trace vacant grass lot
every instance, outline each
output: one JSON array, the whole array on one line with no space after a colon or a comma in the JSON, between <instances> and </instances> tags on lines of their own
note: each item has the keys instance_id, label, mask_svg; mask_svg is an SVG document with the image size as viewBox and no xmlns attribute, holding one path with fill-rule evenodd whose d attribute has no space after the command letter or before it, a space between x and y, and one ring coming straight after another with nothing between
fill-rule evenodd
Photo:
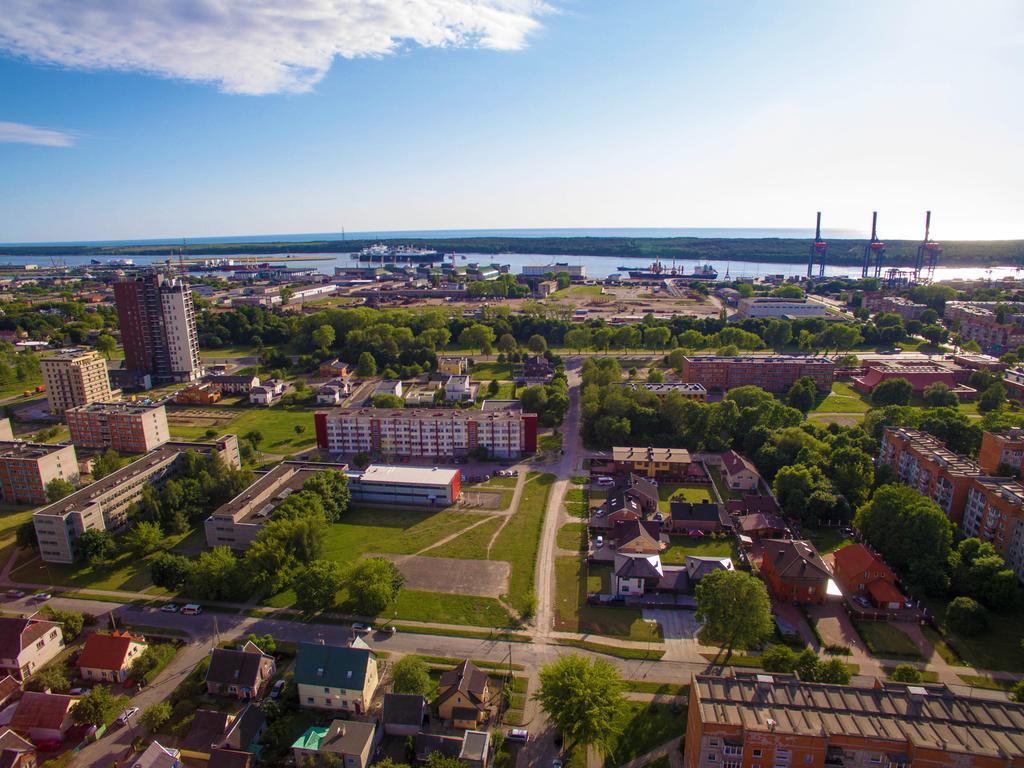
<instances>
[{"instance_id":1,"label":"vacant grass lot","mask_svg":"<svg viewBox=\"0 0 1024 768\"><path fill-rule=\"evenodd\" d=\"M269 408L262 407L242 408L221 408L214 406L202 408L218 416L231 415L231 421L215 428L218 435L233 433L241 437L252 431L261 432L263 439L258 448L264 453L287 454L311 447L315 444L313 417L314 411L299 407L284 407L279 405ZM189 439L204 439L208 426L194 426L178 425L173 423L174 410L169 415L171 436ZM296 424L305 428L301 435L295 432Z\"/></svg>"},{"instance_id":2,"label":"vacant grass lot","mask_svg":"<svg viewBox=\"0 0 1024 768\"><path fill-rule=\"evenodd\" d=\"M558 531L557 540L557 544L560 549L582 551L585 547L585 538L586 524L582 523L567 523Z\"/></svg>"},{"instance_id":3,"label":"vacant grass lot","mask_svg":"<svg viewBox=\"0 0 1024 768\"><path fill-rule=\"evenodd\" d=\"M456 537L447 543L422 553L427 556L442 558L474 559L483 560L488 559L488 547L494 535L505 520L504 516L496 516Z\"/></svg>"},{"instance_id":4,"label":"vacant grass lot","mask_svg":"<svg viewBox=\"0 0 1024 768\"><path fill-rule=\"evenodd\" d=\"M946 600L925 599L925 605L938 620L942 634L951 649L962 658L964 663L978 669L1024 673L1024 656L1021 652L1021 641L1024 636L1024 611L1020 610L1002 613L991 612L989 629L974 637L963 636L949 629L945 624Z\"/></svg>"},{"instance_id":5,"label":"vacant grass lot","mask_svg":"<svg viewBox=\"0 0 1024 768\"><path fill-rule=\"evenodd\" d=\"M707 485L687 485L667 483L662 483L658 486L659 498L658 509L663 513L668 514L670 510L670 500L680 496L684 501L691 502L714 501L714 492Z\"/></svg>"},{"instance_id":6,"label":"vacant grass lot","mask_svg":"<svg viewBox=\"0 0 1024 768\"><path fill-rule=\"evenodd\" d=\"M0 505L0 568L4 566L15 550L16 532L18 527L24 523L30 521L33 508L11 505Z\"/></svg>"},{"instance_id":7,"label":"vacant grass lot","mask_svg":"<svg viewBox=\"0 0 1024 768\"><path fill-rule=\"evenodd\" d=\"M635 608L590 605L587 601L588 592L610 591L611 566L592 566L588 577L586 570L587 564L582 557L556 557L556 612L555 629L574 632L600 634L640 641L661 641L660 625L644 621L640 610Z\"/></svg>"},{"instance_id":8,"label":"vacant grass lot","mask_svg":"<svg viewBox=\"0 0 1024 768\"><path fill-rule=\"evenodd\" d=\"M507 381L511 381L511 371L509 363L485 362L478 362L471 367L470 371L471 379L477 381L488 383L492 380Z\"/></svg>"},{"instance_id":9,"label":"vacant grass lot","mask_svg":"<svg viewBox=\"0 0 1024 768\"><path fill-rule=\"evenodd\" d=\"M534 586L534 578L539 540L549 493L555 478L552 474L528 473L519 506L499 535L492 550L492 558L509 561L512 567L509 585L509 602L522 612L532 608L532 598Z\"/></svg>"},{"instance_id":10,"label":"vacant grass lot","mask_svg":"<svg viewBox=\"0 0 1024 768\"><path fill-rule=\"evenodd\" d=\"M863 414L872 408L869 398L853 389L852 384L845 382L835 382L830 393L823 397L819 397L811 412L853 414Z\"/></svg>"},{"instance_id":11,"label":"vacant grass lot","mask_svg":"<svg viewBox=\"0 0 1024 768\"><path fill-rule=\"evenodd\" d=\"M323 558L335 560L345 566L352 565L363 553L374 552L393 554L412 554L447 536L461 531L468 525L479 520L481 516L461 512L447 511L392 509L365 509L355 508L347 512L342 518L342 522L331 525L324 542Z\"/></svg>"},{"instance_id":12,"label":"vacant grass lot","mask_svg":"<svg viewBox=\"0 0 1024 768\"><path fill-rule=\"evenodd\" d=\"M554 298L593 297L602 295L602 286L598 285L573 285L568 288L556 291L550 296Z\"/></svg>"},{"instance_id":13,"label":"vacant grass lot","mask_svg":"<svg viewBox=\"0 0 1024 768\"><path fill-rule=\"evenodd\" d=\"M693 538L681 536L670 536L670 545L661 555L661 559L664 564L679 565L684 563L686 555L709 557L734 557L734 543L731 539Z\"/></svg>"},{"instance_id":14,"label":"vacant grass lot","mask_svg":"<svg viewBox=\"0 0 1024 768\"><path fill-rule=\"evenodd\" d=\"M663 704L626 701L621 708L613 729L618 733L615 744L604 764L609 768L622 765L648 752L667 741L684 734L687 720L687 707L683 704Z\"/></svg>"},{"instance_id":15,"label":"vacant grass lot","mask_svg":"<svg viewBox=\"0 0 1024 768\"><path fill-rule=\"evenodd\" d=\"M563 438L562 433L552 433L554 434L543 435L539 438L538 443L539 449L542 451L556 451L562 448Z\"/></svg>"},{"instance_id":16,"label":"vacant grass lot","mask_svg":"<svg viewBox=\"0 0 1024 768\"><path fill-rule=\"evenodd\" d=\"M860 621L854 620L855 627L870 651L873 655L888 658L898 658L917 659L921 658L920 650L909 636L897 628L883 621Z\"/></svg>"}]
</instances>

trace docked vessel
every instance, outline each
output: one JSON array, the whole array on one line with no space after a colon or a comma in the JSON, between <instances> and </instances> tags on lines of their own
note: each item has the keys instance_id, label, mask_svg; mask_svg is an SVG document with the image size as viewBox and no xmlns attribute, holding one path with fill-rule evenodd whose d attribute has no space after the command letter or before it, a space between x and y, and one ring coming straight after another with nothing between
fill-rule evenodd
<instances>
[{"instance_id":1,"label":"docked vessel","mask_svg":"<svg viewBox=\"0 0 1024 768\"><path fill-rule=\"evenodd\" d=\"M432 262L442 260L442 255L437 250L417 248L410 246L393 246L380 243L362 249L357 255L359 260L372 262L377 261L381 263L390 262Z\"/></svg>"},{"instance_id":2,"label":"docked vessel","mask_svg":"<svg viewBox=\"0 0 1024 768\"><path fill-rule=\"evenodd\" d=\"M626 271L632 279L650 279L673 278L696 280L715 280L719 277L717 270L709 264L697 265L692 273L687 274L681 269L663 267L660 261L656 261L646 270L637 270L626 267L618 267L622 271Z\"/></svg>"}]
</instances>

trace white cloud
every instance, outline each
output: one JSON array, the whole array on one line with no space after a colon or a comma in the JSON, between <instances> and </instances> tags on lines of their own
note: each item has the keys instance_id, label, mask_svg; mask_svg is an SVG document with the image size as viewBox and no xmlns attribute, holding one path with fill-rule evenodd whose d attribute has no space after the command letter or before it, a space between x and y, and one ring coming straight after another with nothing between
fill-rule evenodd
<instances>
[{"instance_id":1,"label":"white cloud","mask_svg":"<svg viewBox=\"0 0 1024 768\"><path fill-rule=\"evenodd\" d=\"M406 40L424 47L480 47L498 50L522 49L529 34L539 29L537 17L551 10L543 0L150 0L5 0L0 18L0 48L31 60L78 69L140 71L172 78L215 83L226 92L248 94L308 91L325 76L335 57L352 58L393 54Z\"/></svg>"},{"instance_id":2,"label":"white cloud","mask_svg":"<svg viewBox=\"0 0 1024 768\"><path fill-rule=\"evenodd\" d=\"M74 133L65 131L38 127L20 123L0 121L0 143L16 143L55 147L69 147L73 145L77 137Z\"/></svg>"}]
</instances>

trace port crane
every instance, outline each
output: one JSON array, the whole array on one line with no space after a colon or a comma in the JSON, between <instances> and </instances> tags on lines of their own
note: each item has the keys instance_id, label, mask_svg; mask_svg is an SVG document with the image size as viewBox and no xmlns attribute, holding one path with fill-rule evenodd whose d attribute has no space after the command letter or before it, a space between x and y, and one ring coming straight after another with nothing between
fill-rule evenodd
<instances>
[{"instance_id":1,"label":"port crane","mask_svg":"<svg viewBox=\"0 0 1024 768\"><path fill-rule=\"evenodd\" d=\"M941 253L940 243L930 240L930 227L931 211L926 211L926 217L924 241L918 246L914 270L914 283L928 283L932 281L936 264Z\"/></svg>"},{"instance_id":2,"label":"port crane","mask_svg":"<svg viewBox=\"0 0 1024 768\"><path fill-rule=\"evenodd\" d=\"M873 277L879 279L884 261L886 247L884 242L880 241L877 236L877 210L872 213L872 221L871 238L869 242L865 244L864 255L864 259L862 269L862 278L869 278L869 271L873 268Z\"/></svg>"},{"instance_id":3,"label":"port crane","mask_svg":"<svg viewBox=\"0 0 1024 768\"><path fill-rule=\"evenodd\" d=\"M819 264L818 273L818 277L824 277L827 250L828 246L827 242L823 241L821 237L821 212L818 210L816 227L815 238L811 246L807 269L807 279L810 280L813 275L813 270L815 262Z\"/></svg>"}]
</instances>

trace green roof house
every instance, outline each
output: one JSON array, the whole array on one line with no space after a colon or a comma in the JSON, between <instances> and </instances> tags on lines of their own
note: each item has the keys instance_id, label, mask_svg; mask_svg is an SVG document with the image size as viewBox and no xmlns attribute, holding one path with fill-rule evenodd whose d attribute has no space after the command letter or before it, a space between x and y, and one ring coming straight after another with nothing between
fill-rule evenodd
<instances>
[{"instance_id":1,"label":"green roof house","mask_svg":"<svg viewBox=\"0 0 1024 768\"><path fill-rule=\"evenodd\" d=\"M294 680L298 687L300 706L307 708L362 714L367 711L378 684L378 669L376 656L366 647L353 647L308 643L300 643L294 675Z\"/></svg>"},{"instance_id":2,"label":"green roof house","mask_svg":"<svg viewBox=\"0 0 1024 768\"><path fill-rule=\"evenodd\" d=\"M291 747L297 765L312 764L320 764L322 755L329 754L341 759L345 768L366 768L375 750L377 739L377 731L375 723L335 720L328 726L310 726Z\"/></svg>"}]
</instances>

